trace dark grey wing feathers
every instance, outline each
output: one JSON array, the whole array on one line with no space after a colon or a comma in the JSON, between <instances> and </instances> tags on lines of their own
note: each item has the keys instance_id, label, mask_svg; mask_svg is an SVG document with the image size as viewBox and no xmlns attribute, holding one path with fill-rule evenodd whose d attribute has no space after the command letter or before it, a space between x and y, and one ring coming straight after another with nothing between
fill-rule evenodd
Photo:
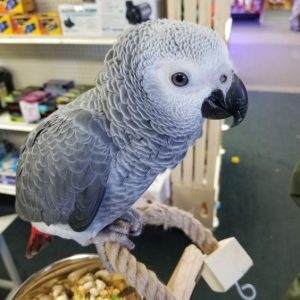
<instances>
[{"instance_id":1,"label":"dark grey wing feathers","mask_svg":"<svg viewBox=\"0 0 300 300\"><path fill-rule=\"evenodd\" d=\"M99 115L95 115L88 111L78 108L72 108L61 112L54 113L33 132L31 133L21 154L18 168L16 206L17 213L25 220L33 222L44 222L49 225L58 223L69 224L76 231L84 231L92 221L100 205L105 193L105 188L110 171L112 141L107 135L103 126L103 121Z\"/></svg>"},{"instance_id":2,"label":"dark grey wing feathers","mask_svg":"<svg viewBox=\"0 0 300 300\"><path fill-rule=\"evenodd\" d=\"M97 184L97 180L99 183L101 178L95 177L96 183L91 185L91 187L86 189L78 195L74 210L69 217L68 223L74 231L82 231L86 229L90 224L94 218L99 208L105 193L105 189L104 185ZM96 201L91 201L89 200L95 198L95 195L98 195Z\"/></svg>"}]
</instances>

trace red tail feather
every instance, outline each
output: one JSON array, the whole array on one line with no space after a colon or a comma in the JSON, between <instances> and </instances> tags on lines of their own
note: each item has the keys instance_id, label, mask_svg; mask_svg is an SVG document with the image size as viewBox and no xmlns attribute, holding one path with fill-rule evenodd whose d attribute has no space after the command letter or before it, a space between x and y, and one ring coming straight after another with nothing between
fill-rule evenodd
<instances>
[{"instance_id":1,"label":"red tail feather","mask_svg":"<svg viewBox=\"0 0 300 300\"><path fill-rule=\"evenodd\" d=\"M53 239L51 235L44 233L38 230L34 227L32 225L31 230L31 232L29 240L27 245L26 252L25 254L27 258L31 258L36 254L42 249L48 245L52 240Z\"/></svg>"}]
</instances>

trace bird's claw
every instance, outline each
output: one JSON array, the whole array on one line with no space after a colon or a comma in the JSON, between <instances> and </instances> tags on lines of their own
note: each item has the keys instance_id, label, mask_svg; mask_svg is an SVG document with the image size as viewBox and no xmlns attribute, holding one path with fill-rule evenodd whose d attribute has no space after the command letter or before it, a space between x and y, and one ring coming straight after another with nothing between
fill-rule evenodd
<instances>
[{"instance_id":1,"label":"bird's claw","mask_svg":"<svg viewBox=\"0 0 300 300\"><path fill-rule=\"evenodd\" d=\"M93 238L93 241L96 246L98 252L102 261L107 269L112 272L113 268L108 261L105 251L105 242L115 242L125 247L129 250L133 249L135 245L129 238L129 236L136 236L140 234L143 226L138 213L131 209L114 222L102 230L98 235Z\"/></svg>"},{"instance_id":2,"label":"bird's claw","mask_svg":"<svg viewBox=\"0 0 300 300\"><path fill-rule=\"evenodd\" d=\"M139 213L136 210L132 209L128 209L120 218L120 220L122 220L126 222L129 226L129 230L128 234L132 236L137 236L141 234L143 227Z\"/></svg>"}]
</instances>

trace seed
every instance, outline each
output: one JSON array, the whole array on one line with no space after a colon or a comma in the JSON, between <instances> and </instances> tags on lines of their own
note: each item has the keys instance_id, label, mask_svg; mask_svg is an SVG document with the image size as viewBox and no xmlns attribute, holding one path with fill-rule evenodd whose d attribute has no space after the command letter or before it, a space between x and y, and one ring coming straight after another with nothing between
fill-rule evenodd
<instances>
[{"instance_id":1,"label":"seed","mask_svg":"<svg viewBox=\"0 0 300 300\"><path fill-rule=\"evenodd\" d=\"M87 290L91 289L93 286L93 282L89 281L87 282L83 285L83 287L86 291Z\"/></svg>"},{"instance_id":2,"label":"seed","mask_svg":"<svg viewBox=\"0 0 300 300\"><path fill-rule=\"evenodd\" d=\"M97 290L99 291L103 290L106 286L105 282L104 282L99 279L97 279L96 282Z\"/></svg>"},{"instance_id":3,"label":"seed","mask_svg":"<svg viewBox=\"0 0 300 300\"><path fill-rule=\"evenodd\" d=\"M52 288L52 294L54 298L59 296L63 291L64 289L62 285L54 285Z\"/></svg>"}]
</instances>

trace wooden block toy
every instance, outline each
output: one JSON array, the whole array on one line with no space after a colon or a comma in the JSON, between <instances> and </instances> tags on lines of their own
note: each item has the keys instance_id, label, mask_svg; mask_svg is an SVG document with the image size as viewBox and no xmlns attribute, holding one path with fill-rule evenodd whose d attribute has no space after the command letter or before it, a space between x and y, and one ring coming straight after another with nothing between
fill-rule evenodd
<instances>
[{"instance_id":1,"label":"wooden block toy","mask_svg":"<svg viewBox=\"0 0 300 300\"><path fill-rule=\"evenodd\" d=\"M202 272L202 276L213 291L218 292L225 292L231 287L238 282L238 281L248 270L253 264L252 260L246 252L234 237L233 237L220 241L218 244L218 248L214 252L207 256L205 256L203 266Z\"/></svg>"},{"instance_id":2,"label":"wooden block toy","mask_svg":"<svg viewBox=\"0 0 300 300\"><path fill-rule=\"evenodd\" d=\"M200 250L194 245L189 245L185 250L171 277L169 281L167 286L172 292L176 299L181 300L190 299L199 275L199 273L203 265L203 260L204 256Z\"/></svg>"}]
</instances>

